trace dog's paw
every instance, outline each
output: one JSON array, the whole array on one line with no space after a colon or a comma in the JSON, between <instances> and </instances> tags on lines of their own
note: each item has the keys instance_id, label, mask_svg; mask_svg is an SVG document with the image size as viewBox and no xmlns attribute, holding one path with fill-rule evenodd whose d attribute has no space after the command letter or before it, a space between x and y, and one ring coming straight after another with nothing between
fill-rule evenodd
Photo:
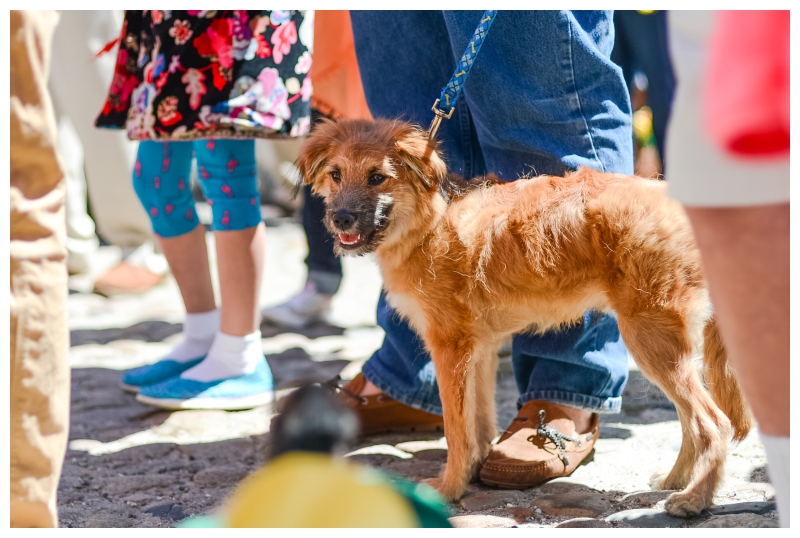
<instances>
[{"instance_id":1,"label":"dog's paw","mask_svg":"<svg viewBox=\"0 0 800 538\"><path fill-rule=\"evenodd\" d=\"M450 485L441 477L437 477L435 478L426 479L421 482L434 488L447 500L453 502L458 501L463 496L465 489L464 487L454 487Z\"/></svg>"},{"instance_id":2,"label":"dog's paw","mask_svg":"<svg viewBox=\"0 0 800 538\"><path fill-rule=\"evenodd\" d=\"M712 504L709 500L696 493L684 491L671 494L667 499L665 505L665 509L667 513L673 516L685 518L698 515L706 508Z\"/></svg>"}]
</instances>

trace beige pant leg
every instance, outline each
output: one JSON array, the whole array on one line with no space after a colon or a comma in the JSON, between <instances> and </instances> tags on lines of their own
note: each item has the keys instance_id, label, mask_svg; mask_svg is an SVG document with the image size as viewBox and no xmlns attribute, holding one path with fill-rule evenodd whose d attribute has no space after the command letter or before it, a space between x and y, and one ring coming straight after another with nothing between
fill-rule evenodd
<instances>
[{"instance_id":1,"label":"beige pant leg","mask_svg":"<svg viewBox=\"0 0 800 538\"><path fill-rule=\"evenodd\" d=\"M153 239L151 223L136 195L132 185L132 170L139 144L129 140L124 130L99 129L94 126L94 121L102 109L114 72L116 60L116 49L98 58L93 57L108 42L119 35L122 27L122 11L98 10L69 10L60 13L60 22L54 34L50 84L50 88L59 111L69 116L83 145L87 186L98 233L115 246L135 248Z\"/></svg>"},{"instance_id":2,"label":"beige pant leg","mask_svg":"<svg viewBox=\"0 0 800 538\"><path fill-rule=\"evenodd\" d=\"M57 525L56 493L67 442L69 411L69 372L68 357L69 339L66 314L67 282L64 209L65 183L55 147L55 120L46 83L51 37L58 15L51 11L10 11L11 103L10 136L10 522L12 527L53 527Z\"/></svg>"}]
</instances>

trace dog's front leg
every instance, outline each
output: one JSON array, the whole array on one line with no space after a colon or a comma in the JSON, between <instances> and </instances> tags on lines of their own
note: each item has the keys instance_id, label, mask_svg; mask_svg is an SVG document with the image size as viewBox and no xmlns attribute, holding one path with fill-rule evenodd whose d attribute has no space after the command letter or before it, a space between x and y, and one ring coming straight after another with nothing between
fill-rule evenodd
<instances>
[{"instance_id":1,"label":"dog's front leg","mask_svg":"<svg viewBox=\"0 0 800 538\"><path fill-rule=\"evenodd\" d=\"M443 409L445 433L448 447L447 463L441 477L427 481L449 500L458 500L465 492L478 458L477 441L475 359L473 352L474 348L470 338L462 336L451 338L427 338L435 368Z\"/></svg>"}]
</instances>

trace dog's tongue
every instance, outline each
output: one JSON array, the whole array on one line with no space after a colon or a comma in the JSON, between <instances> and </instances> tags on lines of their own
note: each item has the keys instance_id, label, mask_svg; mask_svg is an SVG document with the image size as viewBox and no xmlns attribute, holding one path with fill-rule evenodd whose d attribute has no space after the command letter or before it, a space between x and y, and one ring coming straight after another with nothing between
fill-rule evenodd
<instances>
[{"instance_id":1,"label":"dog's tongue","mask_svg":"<svg viewBox=\"0 0 800 538\"><path fill-rule=\"evenodd\" d=\"M359 240L360 236L359 234L350 234L340 233L339 236L341 243L346 244L351 244L355 243Z\"/></svg>"}]
</instances>

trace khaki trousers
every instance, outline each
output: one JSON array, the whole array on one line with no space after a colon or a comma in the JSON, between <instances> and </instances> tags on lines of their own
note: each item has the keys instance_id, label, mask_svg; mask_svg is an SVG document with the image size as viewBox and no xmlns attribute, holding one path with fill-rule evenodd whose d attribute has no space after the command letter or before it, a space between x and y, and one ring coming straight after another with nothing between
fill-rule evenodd
<instances>
[{"instance_id":1,"label":"khaki trousers","mask_svg":"<svg viewBox=\"0 0 800 538\"><path fill-rule=\"evenodd\" d=\"M58 16L52 11L10 11L10 92L11 96L10 141L10 505L10 523L12 527L53 527L57 525L56 492L67 443L69 408L69 369L68 360L69 338L66 313L67 283L64 200L66 188L60 163L55 148L55 119L46 83L51 39Z\"/></svg>"}]
</instances>

